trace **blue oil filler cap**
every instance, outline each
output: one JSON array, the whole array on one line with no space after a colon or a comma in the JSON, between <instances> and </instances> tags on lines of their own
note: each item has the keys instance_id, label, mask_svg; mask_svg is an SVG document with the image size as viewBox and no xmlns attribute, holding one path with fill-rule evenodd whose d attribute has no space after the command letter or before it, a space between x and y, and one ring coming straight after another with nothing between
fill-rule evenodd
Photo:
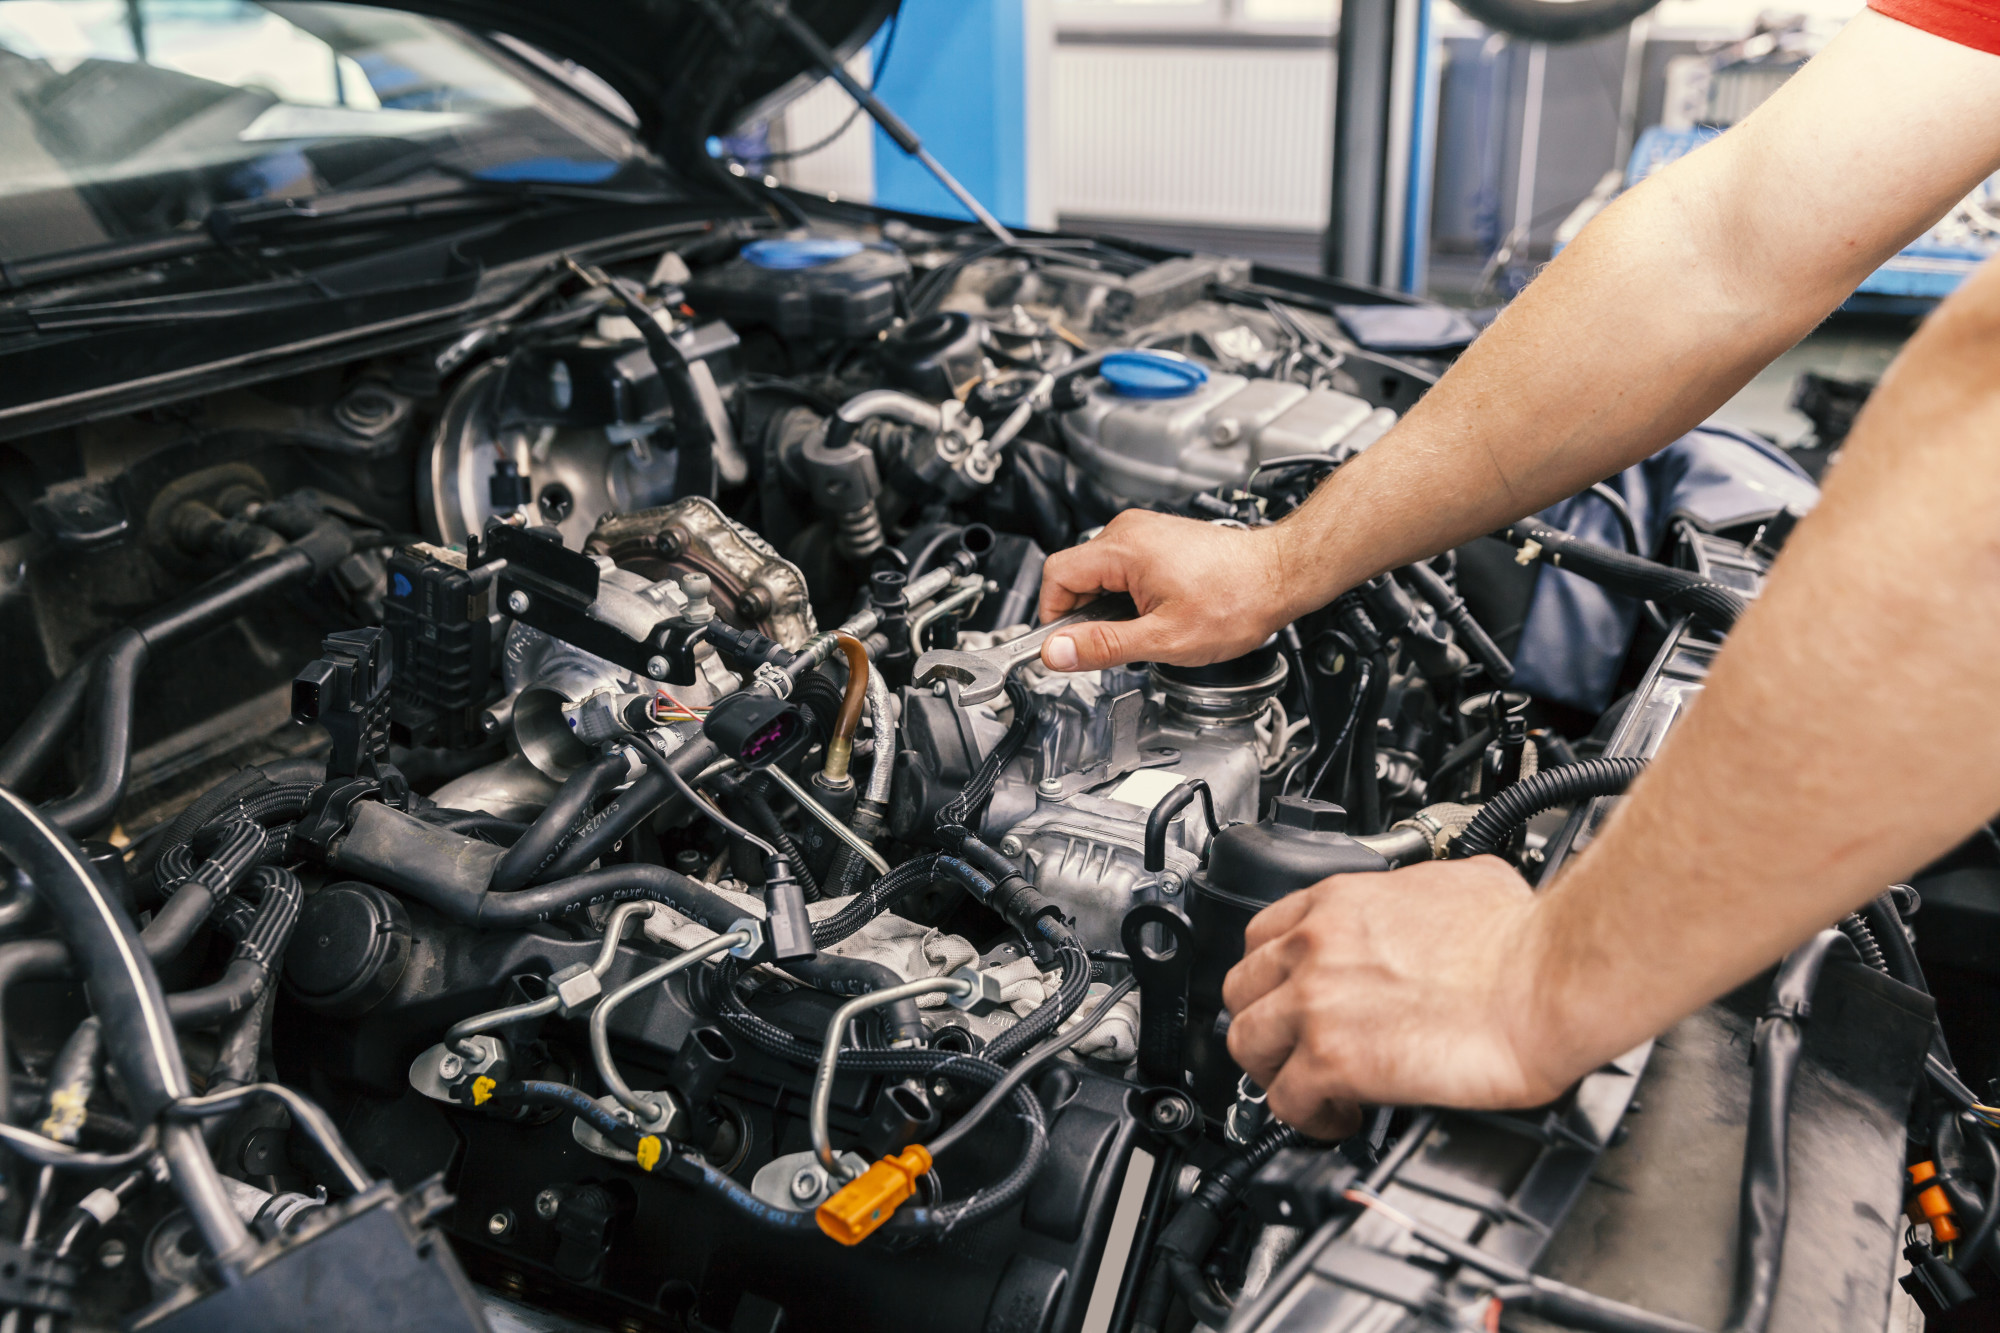
<instances>
[{"instance_id":1,"label":"blue oil filler cap","mask_svg":"<svg viewBox=\"0 0 2000 1333\"><path fill-rule=\"evenodd\" d=\"M1115 393L1125 397L1145 399L1166 399L1184 396L1194 392L1208 381L1209 373L1201 364L1173 353L1149 350L1122 350L1109 353L1099 363L1098 372Z\"/></svg>"},{"instance_id":2,"label":"blue oil filler cap","mask_svg":"<svg viewBox=\"0 0 2000 1333\"><path fill-rule=\"evenodd\" d=\"M753 266L769 270L792 271L816 268L847 258L858 253L864 248L861 242L849 239L823 238L775 239L752 242L742 248L741 257Z\"/></svg>"}]
</instances>

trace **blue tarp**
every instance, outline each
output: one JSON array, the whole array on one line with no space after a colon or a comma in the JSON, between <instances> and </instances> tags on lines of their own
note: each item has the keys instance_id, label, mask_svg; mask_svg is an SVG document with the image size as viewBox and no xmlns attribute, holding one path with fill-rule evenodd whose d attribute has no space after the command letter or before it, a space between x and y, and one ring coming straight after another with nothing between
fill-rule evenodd
<instances>
[{"instance_id":1,"label":"blue tarp","mask_svg":"<svg viewBox=\"0 0 2000 1333\"><path fill-rule=\"evenodd\" d=\"M1648 460L1608 480L1630 508L1645 555L1656 553L1678 517L1712 531L1760 521L1788 508L1803 514L1817 502L1818 486L1782 449L1747 431L1710 423L1679 439ZM1542 566L1515 656L1515 687L1596 713L1607 707L1641 611L1638 601L1610 594L1574 574ZM1538 517L1552 526L1617 549L1627 549L1623 528L1608 501L1587 491L1543 511Z\"/></svg>"}]
</instances>

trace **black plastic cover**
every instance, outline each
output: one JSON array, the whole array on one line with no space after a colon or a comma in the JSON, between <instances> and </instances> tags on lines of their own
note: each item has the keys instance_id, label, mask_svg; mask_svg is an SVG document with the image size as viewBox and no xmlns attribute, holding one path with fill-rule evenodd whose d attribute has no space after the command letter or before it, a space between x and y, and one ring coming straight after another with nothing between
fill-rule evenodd
<instances>
[{"instance_id":1,"label":"black plastic cover","mask_svg":"<svg viewBox=\"0 0 2000 1333\"><path fill-rule=\"evenodd\" d=\"M896 251L866 248L851 255L809 268L785 270L760 267L741 257L697 274L686 285L687 302L703 316L722 319L737 327L764 327L790 340L871 338L890 327L898 313L900 291L910 278L908 261Z\"/></svg>"}]
</instances>

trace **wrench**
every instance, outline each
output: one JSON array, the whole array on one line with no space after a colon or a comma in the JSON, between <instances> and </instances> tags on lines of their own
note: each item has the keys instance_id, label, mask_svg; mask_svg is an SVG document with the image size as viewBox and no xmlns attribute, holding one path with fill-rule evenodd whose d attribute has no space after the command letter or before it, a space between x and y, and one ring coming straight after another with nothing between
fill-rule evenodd
<instances>
[{"instance_id":1,"label":"wrench","mask_svg":"<svg viewBox=\"0 0 2000 1333\"><path fill-rule=\"evenodd\" d=\"M1086 623L1137 618L1136 608L1128 594L1108 594L1053 622L1032 629L1028 633L985 650L935 649L924 652L913 665L912 686L923 687L944 681L960 684L959 701L966 706L991 701L1003 692L1007 676L1018 667L1038 657L1044 643L1053 634Z\"/></svg>"}]
</instances>

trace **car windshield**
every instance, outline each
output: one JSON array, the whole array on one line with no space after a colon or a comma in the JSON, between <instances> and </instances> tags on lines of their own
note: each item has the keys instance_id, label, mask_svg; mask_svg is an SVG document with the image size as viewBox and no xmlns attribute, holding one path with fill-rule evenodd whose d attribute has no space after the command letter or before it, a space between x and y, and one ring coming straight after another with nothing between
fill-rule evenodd
<instances>
[{"instance_id":1,"label":"car windshield","mask_svg":"<svg viewBox=\"0 0 2000 1333\"><path fill-rule=\"evenodd\" d=\"M301 198L407 180L431 167L490 180L556 182L572 187L657 179L650 160L612 111L622 110L607 88L577 96L555 79L559 67L522 47L518 62L505 51L446 23L366 5L237 0L0 0L0 259L12 261L197 226L215 206L257 198Z\"/></svg>"}]
</instances>

